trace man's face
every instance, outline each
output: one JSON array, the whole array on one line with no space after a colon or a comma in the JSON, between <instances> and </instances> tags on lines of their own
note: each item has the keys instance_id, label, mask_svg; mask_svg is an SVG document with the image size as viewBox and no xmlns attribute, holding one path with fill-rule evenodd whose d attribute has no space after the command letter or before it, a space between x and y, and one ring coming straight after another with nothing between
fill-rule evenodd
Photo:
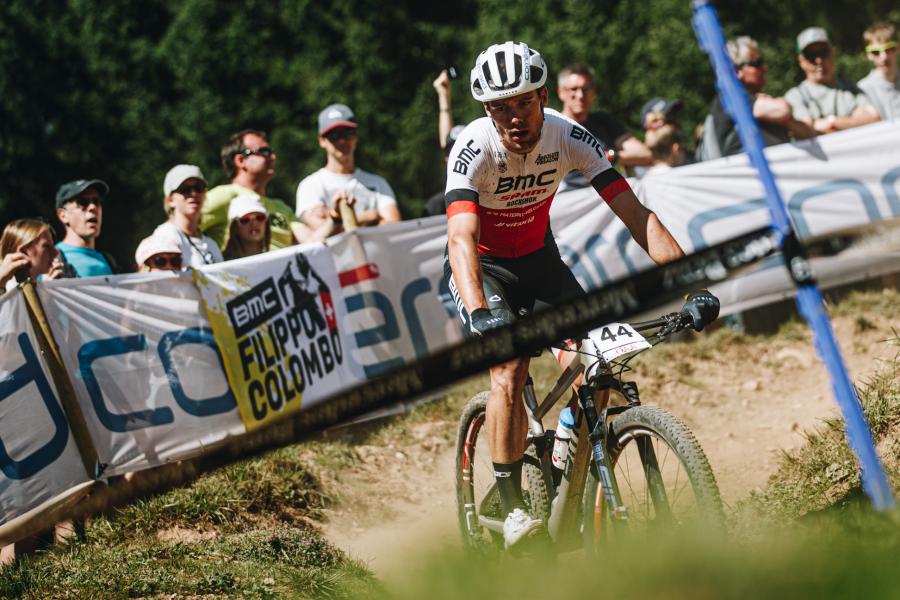
<instances>
[{"instance_id":1,"label":"man's face","mask_svg":"<svg viewBox=\"0 0 900 600\"><path fill-rule=\"evenodd\" d=\"M486 113L493 121L504 146L513 153L526 154L532 150L539 142L544 118L543 109L547 102L547 92L545 87L541 89L494 101L483 103Z\"/></svg>"},{"instance_id":2,"label":"man's face","mask_svg":"<svg viewBox=\"0 0 900 600\"><path fill-rule=\"evenodd\" d=\"M747 90L753 93L761 92L767 84L766 80L767 66L759 51L755 49L751 49L746 61L738 65L737 75Z\"/></svg>"},{"instance_id":3,"label":"man's face","mask_svg":"<svg viewBox=\"0 0 900 600\"><path fill-rule=\"evenodd\" d=\"M250 133L244 136L243 141L246 150L234 158L239 171L246 171L255 181L269 181L275 174L275 168L276 154L269 145L267 140L259 135Z\"/></svg>"},{"instance_id":4,"label":"man's face","mask_svg":"<svg viewBox=\"0 0 900 600\"><path fill-rule=\"evenodd\" d=\"M57 216L67 229L72 231L85 241L94 240L100 233L102 221L102 199L100 193L92 187L83 191L79 195L65 203L61 208L57 209Z\"/></svg>"},{"instance_id":5,"label":"man's face","mask_svg":"<svg viewBox=\"0 0 900 600\"><path fill-rule=\"evenodd\" d=\"M326 152L326 154L339 160L349 157L353 157L358 144L358 132L356 128L348 127L337 127L327 132L319 137L319 144Z\"/></svg>"},{"instance_id":6,"label":"man's face","mask_svg":"<svg viewBox=\"0 0 900 600\"><path fill-rule=\"evenodd\" d=\"M827 42L817 42L807 46L798 57L798 61L801 68L804 71L807 81L823 85L831 85L834 80L835 57L833 48Z\"/></svg>"},{"instance_id":7,"label":"man's face","mask_svg":"<svg viewBox=\"0 0 900 600\"><path fill-rule=\"evenodd\" d=\"M891 43L881 44L873 44L877 47L877 51L867 51L867 57L877 69L884 71L888 73L893 73L896 69L896 60L898 49L895 41L892 47Z\"/></svg>"},{"instance_id":8,"label":"man's face","mask_svg":"<svg viewBox=\"0 0 900 600\"><path fill-rule=\"evenodd\" d=\"M561 85L558 86L558 95L563 105L563 113L578 116L587 115L596 96L596 92L593 85L588 78L580 74L572 73L562 81Z\"/></svg>"}]
</instances>

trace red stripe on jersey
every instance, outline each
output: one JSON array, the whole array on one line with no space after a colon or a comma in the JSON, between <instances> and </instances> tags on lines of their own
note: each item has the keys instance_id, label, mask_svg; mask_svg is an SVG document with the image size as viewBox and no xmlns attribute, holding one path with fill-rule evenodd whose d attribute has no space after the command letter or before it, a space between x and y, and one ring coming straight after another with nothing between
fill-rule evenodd
<instances>
[{"instance_id":1,"label":"red stripe on jersey","mask_svg":"<svg viewBox=\"0 0 900 600\"><path fill-rule=\"evenodd\" d=\"M450 203L446 211L448 219L453 216L460 213L477 213L478 205L476 202L464 200L458 200Z\"/></svg>"},{"instance_id":2,"label":"red stripe on jersey","mask_svg":"<svg viewBox=\"0 0 900 600\"><path fill-rule=\"evenodd\" d=\"M600 191L601 197L608 203L612 201L616 196L622 192L630 189L628 182L623 178L619 178L609 184Z\"/></svg>"}]
</instances>

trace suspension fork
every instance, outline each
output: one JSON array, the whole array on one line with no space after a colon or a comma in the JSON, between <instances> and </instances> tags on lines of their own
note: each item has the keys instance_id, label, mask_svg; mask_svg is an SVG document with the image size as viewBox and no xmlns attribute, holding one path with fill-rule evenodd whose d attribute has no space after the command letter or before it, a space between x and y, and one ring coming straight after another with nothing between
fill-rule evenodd
<instances>
[{"instance_id":1,"label":"suspension fork","mask_svg":"<svg viewBox=\"0 0 900 600\"><path fill-rule=\"evenodd\" d=\"M615 382L610 375L600 375L596 383L596 390L603 394L603 404L598 416L598 411L594 399L595 387L590 385L584 385L578 390L579 401L586 421L594 462L606 504L615 522L623 522L627 520L627 515L625 507L622 502L617 483L613 474L613 470L607 447L608 435L608 428L606 424L606 419L609 390L614 387Z\"/></svg>"}]
</instances>

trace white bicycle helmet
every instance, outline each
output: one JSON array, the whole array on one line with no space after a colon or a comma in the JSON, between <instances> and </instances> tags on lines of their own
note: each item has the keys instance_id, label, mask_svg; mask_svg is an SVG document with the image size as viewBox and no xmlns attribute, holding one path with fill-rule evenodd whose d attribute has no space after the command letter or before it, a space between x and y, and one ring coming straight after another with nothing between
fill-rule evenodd
<instances>
[{"instance_id":1,"label":"white bicycle helmet","mask_svg":"<svg viewBox=\"0 0 900 600\"><path fill-rule=\"evenodd\" d=\"M471 93L477 101L486 102L523 93L540 88L545 84L547 77L547 67L540 54L523 43L508 41L504 43L492 45L478 55L471 73Z\"/></svg>"}]
</instances>

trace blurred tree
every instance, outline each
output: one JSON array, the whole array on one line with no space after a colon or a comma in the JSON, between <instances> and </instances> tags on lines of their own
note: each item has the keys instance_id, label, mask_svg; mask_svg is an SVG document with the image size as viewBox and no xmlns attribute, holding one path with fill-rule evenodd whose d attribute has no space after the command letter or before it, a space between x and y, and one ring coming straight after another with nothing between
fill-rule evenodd
<instances>
[{"instance_id":1,"label":"blurred tree","mask_svg":"<svg viewBox=\"0 0 900 600\"><path fill-rule=\"evenodd\" d=\"M325 163L316 136L316 115L333 101L350 104L360 121L359 165L383 175L395 186L405 216L418 215L422 201L443 183L443 167L437 141L436 104L430 81L448 64L456 65L462 77L453 83L455 121L464 123L484 114L468 92L468 74L475 54L489 44L509 39L522 40L539 49L550 65L550 98L557 107L555 75L569 61L592 64L598 75L598 104L639 132L639 108L651 96L679 97L685 102L685 127L702 120L714 92L710 65L695 43L688 0L563 0L526 3L465 0L453 4L363 0L334 0L326 5L305 0L136 0L124 4L92 0L6 0L0 4L0 225L22 216L53 217L53 196L60 183L77 177L101 177L112 185L99 247L112 251L123 265L130 264L134 246L164 218L160 205L163 173L179 161L199 164L213 184L225 180L217 152L229 134L245 127L266 129L279 156L271 193L292 205L298 180ZM844 77L856 80L869 69L862 51L861 31L876 19L900 20L895 0L833 0L826 4L809 0L755 0L751 2L719 2L718 8L727 36L747 34L757 38L768 61L771 93L782 93L799 79L794 38L802 28L815 24L827 27L839 51L839 69Z\"/></svg>"}]
</instances>

